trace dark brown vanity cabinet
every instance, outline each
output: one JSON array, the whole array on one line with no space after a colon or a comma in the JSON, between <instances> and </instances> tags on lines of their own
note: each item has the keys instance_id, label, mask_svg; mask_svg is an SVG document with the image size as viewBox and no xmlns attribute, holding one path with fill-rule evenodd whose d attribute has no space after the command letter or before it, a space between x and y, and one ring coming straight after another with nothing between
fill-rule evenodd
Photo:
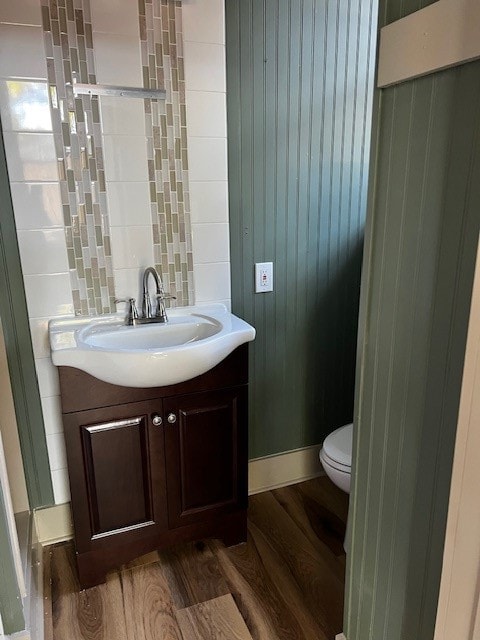
<instances>
[{"instance_id":1,"label":"dark brown vanity cabinet","mask_svg":"<svg viewBox=\"0 0 480 640\"><path fill-rule=\"evenodd\" d=\"M158 409L158 402L148 401L68 414L64 417L77 551L81 553L90 551L97 542L102 544L113 535L124 542L143 536L159 534L169 527L166 508L167 492L165 468L163 463L165 448L162 429L153 425L151 414Z\"/></svg>"},{"instance_id":2,"label":"dark brown vanity cabinet","mask_svg":"<svg viewBox=\"0 0 480 640\"><path fill-rule=\"evenodd\" d=\"M183 541L218 536L228 545L246 540L247 476L247 349L240 346L235 352L208 373L181 384L154 389L140 389L120 387L102 382L77 369L60 367L60 378L78 569L81 585L87 587L102 581L106 572L150 551Z\"/></svg>"},{"instance_id":3,"label":"dark brown vanity cabinet","mask_svg":"<svg viewBox=\"0 0 480 640\"><path fill-rule=\"evenodd\" d=\"M167 420L175 418L174 427L168 424L165 429L166 469L168 492L168 519L170 527L178 527L187 524L192 524L242 508L246 508L246 477L245 450L246 440L243 433L246 423L246 410L247 398L246 387L168 398L164 400L164 409Z\"/></svg>"}]
</instances>

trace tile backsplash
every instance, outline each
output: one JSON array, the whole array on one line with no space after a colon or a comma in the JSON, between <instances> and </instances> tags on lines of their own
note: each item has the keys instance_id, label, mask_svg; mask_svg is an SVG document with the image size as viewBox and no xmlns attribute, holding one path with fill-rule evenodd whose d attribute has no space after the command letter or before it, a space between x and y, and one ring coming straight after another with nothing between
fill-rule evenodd
<instances>
[{"instance_id":1,"label":"tile backsplash","mask_svg":"<svg viewBox=\"0 0 480 640\"><path fill-rule=\"evenodd\" d=\"M95 83L96 79L92 29L89 0L74 3L70 0L59 4L56 0L42 0L42 18L48 79L48 91L56 152L70 277L75 312L84 315L111 312L115 307L115 297L111 251L111 243L106 193L104 158L98 96L74 96L72 82Z\"/></svg>"},{"instance_id":2,"label":"tile backsplash","mask_svg":"<svg viewBox=\"0 0 480 640\"><path fill-rule=\"evenodd\" d=\"M100 28L105 28L102 12L91 11L90 0L42 0L42 13L48 80L48 91L58 167L69 268L75 312L84 315L115 311L115 285L112 256L112 241L115 246L114 259L118 268L140 268L152 250L142 251L148 241L153 246L153 262L161 274L166 290L176 296L179 306L193 302L193 265L188 190L188 172L185 86L181 24L181 3L168 0L140 0L137 11L137 32L107 34L97 30L97 15ZM111 231L108 193L118 194L120 184L125 198L148 187L151 232L142 223L126 231L118 227ZM114 97L100 99L95 95L74 96L74 82L96 84L98 74L101 82L112 84L139 86L166 89L166 100L130 99L128 109L121 104L126 98Z\"/></svg>"},{"instance_id":3,"label":"tile backsplash","mask_svg":"<svg viewBox=\"0 0 480 640\"><path fill-rule=\"evenodd\" d=\"M184 66L181 3L164 0L139 0L141 53L142 59L143 86L150 89L165 88L167 93L166 101L145 100L145 125L147 137L149 183L154 251L154 261L162 275L167 290L176 295L178 304L186 304L193 299L193 263L190 216L187 143L185 76Z\"/></svg>"},{"instance_id":4,"label":"tile backsplash","mask_svg":"<svg viewBox=\"0 0 480 640\"><path fill-rule=\"evenodd\" d=\"M180 303L230 302L224 10L223 0L152 1L116 0L62 0L22 0L0 3L0 108L31 330L56 502L68 502L69 496L57 372L50 359L47 328L49 318L76 312L91 313L112 309L112 297L139 296L141 273L145 267L157 264L168 288L175 290ZM127 98L78 98L72 104L57 78L72 71L98 83L140 87L163 78L168 100L156 103ZM42 5L49 8L49 24L42 14ZM63 118L59 104L64 97Z\"/></svg>"}]
</instances>

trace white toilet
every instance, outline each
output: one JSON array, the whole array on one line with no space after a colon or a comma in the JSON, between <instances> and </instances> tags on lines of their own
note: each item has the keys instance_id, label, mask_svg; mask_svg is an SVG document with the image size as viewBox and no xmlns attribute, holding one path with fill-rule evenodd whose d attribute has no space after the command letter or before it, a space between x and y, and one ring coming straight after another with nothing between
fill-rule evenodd
<instances>
[{"instance_id":1,"label":"white toilet","mask_svg":"<svg viewBox=\"0 0 480 640\"><path fill-rule=\"evenodd\" d=\"M319 455L322 465L326 473L335 485L345 492L350 494L350 489L352 456L353 424L348 424L333 431L325 440Z\"/></svg>"}]
</instances>

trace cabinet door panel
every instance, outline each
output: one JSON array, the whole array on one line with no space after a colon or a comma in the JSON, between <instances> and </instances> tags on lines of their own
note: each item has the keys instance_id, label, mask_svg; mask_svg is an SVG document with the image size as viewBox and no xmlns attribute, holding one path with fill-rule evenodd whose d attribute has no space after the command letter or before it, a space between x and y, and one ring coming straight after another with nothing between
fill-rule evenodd
<instances>
[{"instance_id":1,"label":"cabinet door panel","mask_svg":"<svg viewBox=\"0 0 480 640\"><path fill-rule=\"evenodd\" d=\"M87 470L86 479L91 508L92 534L97 534L138 524L152 521L152 499L149 474L148 417L144 415L116 421L85 426L81 426L85 461Z\"/></svg>"},{"instance_id":2,"label":"cabinet door panel","mask_svg":"<svg viewBox=\"0 0 480 640\"><path fill-rule=\"evenodd\" d=\"M149 401L109 408L80 412L64 416L65 431L77 551L82 552L101 546L109 545L114 537L116 544L126 544L144 536L159 533L167 528L166 487L164 463L164 438L163 427L153 426L151 415L163 411L161 402Z\"/></svg>"},{"instance_id":3,"label":"cabinet door panel","mask_svg":"<svg viewBox=\"0 0 480 640\"><path fill-rule=\"evenodd\" d=\"M245 387L222 391L202 393L164 400L165 417L172 413L176 418L176 422L165 426L169 516L170 528L196 522L240 508L246 508L246 404L247 392Z\"/></svg>"}]
</instances>

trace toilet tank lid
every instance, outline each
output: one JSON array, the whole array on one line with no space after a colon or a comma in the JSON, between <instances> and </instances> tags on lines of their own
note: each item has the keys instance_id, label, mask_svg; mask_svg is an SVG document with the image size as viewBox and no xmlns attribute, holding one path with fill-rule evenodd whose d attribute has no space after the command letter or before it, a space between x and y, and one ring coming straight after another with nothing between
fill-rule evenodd
<instances>
[{"instance_id":1,"label":"toilet tank lid","mask_svg":"<svg viewBox=\"0 0 480 640\"><path fill-rule=\"evenodd\" d=\"M352 460L353 424L348 424L337 429L326 438L323 444L323 448L326 455L331 459L336 462L346 466L351 466Z\"/></svg>"}]
</instances>

